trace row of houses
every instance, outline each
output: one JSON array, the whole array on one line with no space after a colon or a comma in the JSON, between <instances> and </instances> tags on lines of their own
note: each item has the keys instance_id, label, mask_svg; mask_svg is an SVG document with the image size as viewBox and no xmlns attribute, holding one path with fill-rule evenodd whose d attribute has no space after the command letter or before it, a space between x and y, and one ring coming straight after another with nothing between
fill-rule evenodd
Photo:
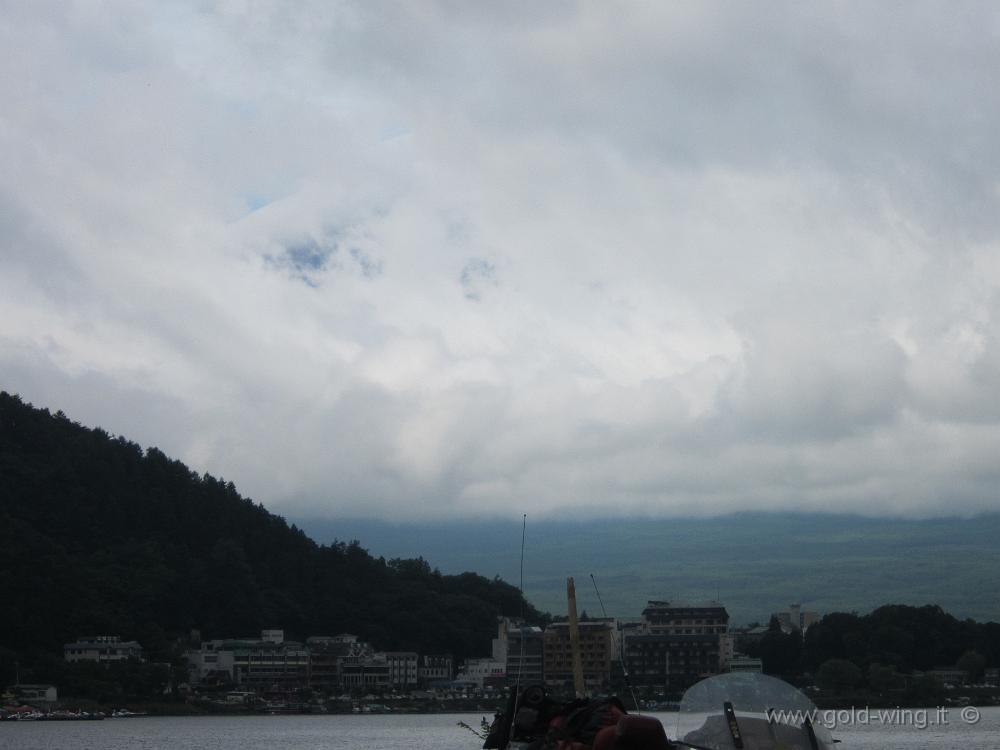
<instances>
[{"instance_id":1,"label":"row of houses","mask_svg":"<svg viewBox=\"0 0 1000 750\"><path fill-rule=\"evenodd\" d=\"M409 651L379 651L352 634L309 637L303 642L285 640L283 629L266 629L257 637L205 640L186 652L191 686L235 686L249 693L306 687L327 692L441 689L466 691L500 689L506 686L540 684L557 691L571 691L573 684L573 654L568 622L554 622L543 629L512 618L500 618L490 655L467 659L455 671L451 654L420 654ZM677 692L712 674L737 671L762 672L762 660L737 653L737 646L753 643L768 633L768 625L733 631L726 608L717 601L697 605L650 599L639 619L600 618L580 620L578 633L585 688L590 693L599 693L627 679L634 686ZM65 661L110 663L145 660L141 644L114 636L89 636L64 645ZM770 618L785 632L805 631L819 620L819 615L794 604ZM951 668L940 668L930 673L947 684L961 684L962 671ZM995 669L988 680L1000 682Z\"/></svg>"},{"instance_id":2,"label":"row of houses","mask_svg":"<svg viewBox=\"0 0 1000 750\"><path fill-rule=\"evenodd\" d=\"M82 636L74 642L63 644L64 659L69 662L91 661L104 663L135 660L144 661L144 653L141 644L133 640L124 641L118 636ZM698 627L698 623L686 623L683 604L670 607L668 603L651 601L646 609L649 613L648 634L663 634L662 622L664 615L676 619L680 623L669 631L686 630ZM581 634L584 639L585 650L600 652L607 646L608 638L599 622L610 622L627 633L642 625L643 621L606 620L581 623ZM803 633L820 618L819 613L802 610L799 604L791 604L788 610L772 614L786 634L796 628ZM495 652L492 657L469 660L466 664L466 675L477 679L506 671L506 662L497 669ZM565 623L551 625L549 636L551 657L555 662L551 667L556 670L560 652L567 657L568 637L561 629L566 627ZM352 636L337 636L332 638L318 637L308 640L318 644L326 643L359 642ZM264 630L260 640L273 643L276 637L284 638L281 630ZM749 639L761 636L768 631L767 625L749 629L744 635ZM718 618L724 616L728 624L728 615L723 612L705 612L693 618L697 621L710 617ZM661 605L659 615L649 608L656 604ZM408 674L407 682L418 682L414 674ZM499 638L503 640L506 627L502 623ZM254 642L258 639L229 639L236 641ZM708 609L717 609L722 605L708 605ZM441 672L440 667L426 667ZM664 605L671 611L665 615Z\"/></svg>"},{"instance_id":3,"label":"row of houses","mask_svg":"<svg viewBox=\"0 0 1000 750\"><path fill-rule=\"evenodd\" d=\"M404 691L432 687L487 690L511 684L542 684L559 691L573 685L573 656L568 622L555 622L543 629L511 618L501 618L490 655L465 660L456 671L450 654L420 654L408 651L377 651L355 635L313 636L302 642L285 640L282 629L264 630L259 637L208 640L186 653L191 685L234 685L255 691L304 686L327 692L397 690ZM590 619L579 622L579 643L586 690L597 693L621 678L623 665L633 685L680 690L708 675L735 669L760 671L760 661L736 655L727 610L718 602L696 605L649 601L639 620Z\"/></svg>"},{"instance_id":4,"label":"row of houses","mask_svg":"<svg viewBox=\"0 0 1000 750\"><path fill-rule=\"evenodd\" d=\"M308 687L325 692L399 690L404 691L437 686L485 690L512 684L542 684L559 691L573 685L573 660L568 622L555 622L542 629L511 618L501 618L489 655L465 660L456 671L450 654L420 654L409 651L378 651L355 635L313 636L303 641L287 641L281 629L264 629L258 637L226 638L203 641L186 653L191 685L232 686L257 691L279 688ZM579 622L579 642L586 690L597 693L628 674L632 685L679 691L706 676L728 671L761 671L760 661L736 654L727 610L721 603L687 604L651 599L638 619L593 618ZM142 645L113 636L92 636L64 645L65 660L111 662L143 659ZM791 622L801 621L797 610L788 612Z\"/></svg>"},{"instance_id":5,"label":"row of houses","mask_svg":"<svg viewBox=\"0 0 1000 750\"><path fill-rule=\"evenodd\" d=\"M202 642L199 648L186 651L190 683L196 685L234 685L247 689L260 691L281 688L308 687L326 692L361 690L372 691L391 689L409 690L451 680L453 676L452 656L448 654L423 655L408 651L378 652L355 635L313 636L302 642L285 640L283 629L263 630L260 637L214 639Z\"/></svg>"},{"instance_id":6,"label":"row of houses","mask_svg":"<svg viewBox=\"0 0 1000 750\"><path fill-rule=\"evenodd\" d=\"M144 654L142 646L137 641L122 641L120 636L85 636L78 638L75 642L63 644L64 659L68 662L90 662L107 663L133 661L144 661Z\"/></svg>"}]
</instances>

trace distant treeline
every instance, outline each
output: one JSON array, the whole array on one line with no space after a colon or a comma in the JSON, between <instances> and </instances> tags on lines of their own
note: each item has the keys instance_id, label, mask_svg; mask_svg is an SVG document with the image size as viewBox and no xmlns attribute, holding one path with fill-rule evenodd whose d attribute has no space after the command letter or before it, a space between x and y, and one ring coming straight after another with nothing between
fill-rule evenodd
<instances>
[{"instance_id":1,"label":"distant treeline","mask_svg":"<svg viewBox=\"0 0 1000 750\"><path fill-rule=\"evenodd\" d=\"M443 575L422 559L409 560L373 558L357 541L318 545L296 527L239 494L232 482L197 473L159 451L77 424L62 414L32 407L14 395L0 391L0 682L12 682L15 660L23 667L61 653L62 644L83 635L111 634L140 641L152 661L177 657L180 641L196 628L207 638L256 635L264 627L283 627L290 638L351 631L379 648L453 654L456 659L483 653L496 629L496 616L525 614L532 621L544 621L545 616L523 600L517 587L472 573Z\"/></svg>"},{"instance_id":2,"label":"distant treeline","mask_svg":"<svg viewBox=\"0 0 1000 750\"><path fill-rule=\"evenodd\" d=\"M901 676L941 668L957 667L967 671L970 679L978 679L986 667L1000 666L1000 624L960 620L932 605L922 606L886 605L864 615L853 613L831 613L807 629L804 637L797 631L785 634L773 619L768 631L759 642L746 644L744 648L751 655L763 658L765 672L788 677L804 674L820 675L824 665L836 664L837 673L832 687L855 687L865 683L876 688L891 687Z\"/></svg>"}]
</instances>

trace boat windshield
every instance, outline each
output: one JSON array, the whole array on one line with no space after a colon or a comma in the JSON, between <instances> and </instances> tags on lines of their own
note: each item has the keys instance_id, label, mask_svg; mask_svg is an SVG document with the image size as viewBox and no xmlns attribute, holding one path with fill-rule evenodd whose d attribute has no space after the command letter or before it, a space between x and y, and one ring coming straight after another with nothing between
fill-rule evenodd
<instances>
[{"instance_id":1,"label":"boat windshield","mask_svg":"<svg viewBox=\"0 0 1000 750\"><path fill-rule=\"evenodd\" d=\"M680 706L676 736L683 745L711 750L832 750L834 744L827 728L819 721L817 708L805 695L789 684L775 678L755 673L730 673L706 679L692 686L684 695Z\"/></svg>"}]
</instances>

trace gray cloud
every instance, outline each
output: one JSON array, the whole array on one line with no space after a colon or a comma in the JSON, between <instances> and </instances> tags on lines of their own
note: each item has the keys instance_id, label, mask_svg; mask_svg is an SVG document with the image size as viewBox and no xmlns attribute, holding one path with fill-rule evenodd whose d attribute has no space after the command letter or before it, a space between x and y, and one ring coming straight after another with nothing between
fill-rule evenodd
<instances>
[{"instance_id":1,"label":"gray cloud","mask_svg":"<svg viewBox=\"0 0 1000 750\"><path fill-rule=\"evenodd\" d=\"M475 301L480 301L485 288L497 286L498 282L496 265L488 260L481 258L470 258L462 269L459 279L466 298Z\"/></svg>"},{"instance_id":2,"label":"gray cloud","mask_svg":"<svg viewBox=\"0 0 1000 750\"><path fill-rule=\"evenodd\" d=\"M115 3L101 10L38 4L4 8L0 34L6 60L0 74L0 388L172 453L202 471L225 476L279 512L390 516L532 513L704 514L744 508L794 508L924 516L994 509L1000 426L1000 262L997 46L998 12L987 6L802 6L514 4L494 7L431 3L406 6L304 2L221 5Z\"/></svg>"},{"instance_id":3,"label":"gray cloud","mask_svg":"<svg viewBox=\"0 0 1000 750\"><path fill-rule=\"evenodd\" d=\"M354 246L349 252L363 276L370 279L378 278L383 272L382 261L372 257L369 253L362 249Z\"/></svg>"}]
</instances>

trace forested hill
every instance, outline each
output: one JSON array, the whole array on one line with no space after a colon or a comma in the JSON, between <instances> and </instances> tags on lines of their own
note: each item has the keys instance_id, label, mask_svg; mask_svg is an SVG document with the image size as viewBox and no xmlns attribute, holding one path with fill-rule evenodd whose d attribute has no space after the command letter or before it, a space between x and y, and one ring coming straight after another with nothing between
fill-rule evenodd
<instances>
[{"instance_id":1,"label":"forested hill","mask_svg":"<svg viewBox=\"0 0 1000 750\"><path fill-rule=\"evenodd\" d=\"M352 632L381 648L453 653L457 657L486 652L499 614L540 616L511 584L470 573L442 576L422 559L386 561L372 556L356 542L318 545L298 529L238 493L233 483L198 474L160 452L73 422L63 414L36 408L0 391L0 647L21 655L61 652L61 644L82 635L115 634L139 640L156 657L166 658L177 638L197 627L204 637L248 636L265 627L284 627L287 637Z\"/></svg>"}]
</instances>

